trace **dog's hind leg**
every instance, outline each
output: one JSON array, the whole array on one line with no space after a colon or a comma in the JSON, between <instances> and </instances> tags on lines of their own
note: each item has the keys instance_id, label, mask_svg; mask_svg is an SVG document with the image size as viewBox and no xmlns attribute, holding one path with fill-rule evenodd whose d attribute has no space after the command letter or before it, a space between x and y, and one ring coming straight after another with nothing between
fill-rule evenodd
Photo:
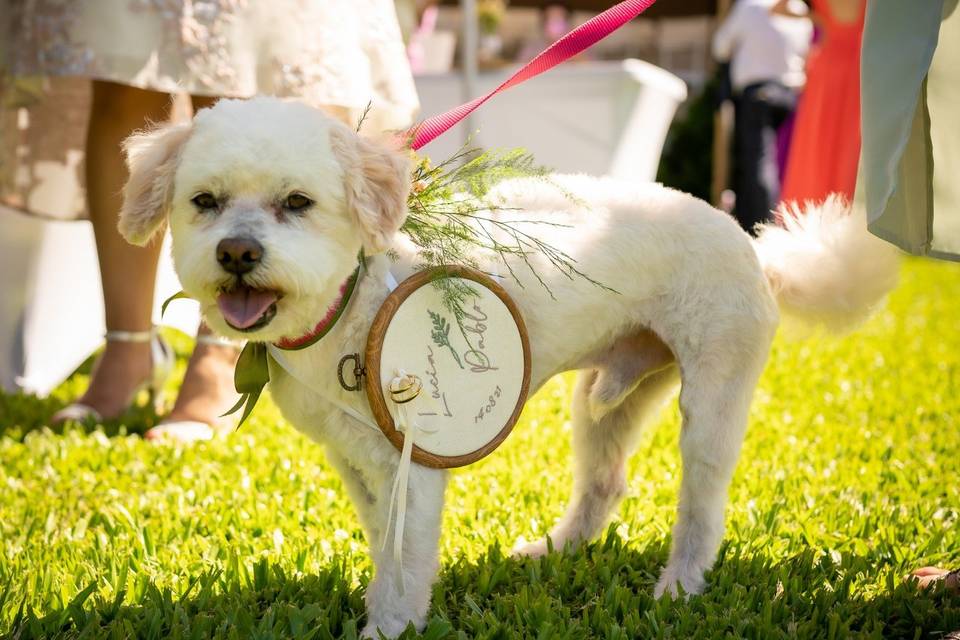
<instances>
[{"instance_id":1,"label":"dog's hind leg","mask_svg":"<svg viewBox=\"0 0 960 640\"><path fill-rule=\"evenodd\" d=\"M564 515L549 534L555 549L562 549L567 543L576 544L597 535L606 524L612 511L619 503L626 491L625 463L637 444L643 425L655 418L677 385L678 373L676 364L669 364L643 378L613 409L608 404L599 419L594 417L597 413L595 399L598 381L602 379L596 370L579 373L572 410L574 462L574 481L571 499ZM547 551L547 541L543 539L517 549L516 554L538 556Z\"/></svg>"},{"instance_id":2,"label":"dog's hind leg","mask_svg":"<svg viewBox=\"0 0 960 640\"><path fill-rule=\"evenodd\" d=\"M749 407L757 381L762 372L774 326L761 322L745 322L738 330L707 339L694 356L685 357L682 351L678 355L682 371L680 406L683 418L680 444L683 467L680 492L669 560L655 588L657 598L665 592L677 595L679 586L688 594L700 593L705 585L704 574L712 565L724 532L724 514L728 488L740 451L746 427Z\"/></svg>"}]
</instances>

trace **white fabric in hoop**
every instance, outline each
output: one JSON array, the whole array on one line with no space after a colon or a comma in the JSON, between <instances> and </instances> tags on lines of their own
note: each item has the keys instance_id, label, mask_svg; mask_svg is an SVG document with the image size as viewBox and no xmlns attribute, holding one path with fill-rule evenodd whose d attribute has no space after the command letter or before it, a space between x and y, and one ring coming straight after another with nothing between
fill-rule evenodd
<instances>
[{"instance_id":1,"label":"white fabric in hoop","mask_svg":"<svg viewBox=\"0 0 960 640\"><path fill-rule=\"evenodd\" d=\"M422 399L432 401L436 409L420 404L409 411L422 428L416 438L416 447L431 455L447 459L474 454L494 441L506 425L510 423L524 389L525 359L523 336L509 307L493 290L468 278L452 275L448 281L457 291L461 286L471 291L459 304L459 314L449 310L448 289L424 285L412 291L399 303L382 336L379 360L379 383L386 397L388 387L397 370L403 369L418 376L423 382ZM378 381L371 379L366 382L374 386Z\"/></svg>"}]
</instances>

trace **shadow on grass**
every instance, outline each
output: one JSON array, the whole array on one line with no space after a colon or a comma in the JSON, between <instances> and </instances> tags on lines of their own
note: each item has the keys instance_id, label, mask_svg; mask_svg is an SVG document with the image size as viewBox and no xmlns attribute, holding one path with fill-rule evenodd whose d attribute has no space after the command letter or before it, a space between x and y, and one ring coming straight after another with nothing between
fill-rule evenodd
<instances>
[{"instance_id":1,"label":"shadow on grass","mask_svg":"<svg viewBox=\"0 0 960 640\"><path fill-rule=\"evenodd\" d=\"M49 397L41 397L34 394L0 392L0 437L22 440L28 433L45 428L59 434L64 431L65 425L50 425L50 417L82 394L99 355L99 351L85 360ZM134 433L141 434L153 427L159 420L150 403L146 401L147 392L141 391L135 399L133 406L120 417L100 422L86 421L80 425L87 433L100 430L110 437ZM175 352L181 370L193 349L193 340L181 332L173 329L163 328L162 335Z\"/></svg>"},{"instance_id":2,"label":"shadow on grass","mask_svg":"<svg viewBox=\"0 0 960 640\"><path fill-rule=\"evenodd\" d=\"M66 406L72 400L65 400L57 395L42 397L32 394L21 393L11 394L0 391L0 437L22 440L28 433L46 428L57 434L62 434L69 426L74 428L78 425L75 421L68 424L50 425L50 418L59 410ZM119 418L97 422L93 420L78 424L86 433L100 430L110 437L132 433L142 434L157 423L159 419L148 402L144 403L141 399L138 403Z\"/></svg>"},{"instance_id":3,"label":"shadow on grass","mask_svg":"<svg viewBox=\"0 0 960 640\"><path fill-rule=\"evenodd\" d=\"M919 594L913 584L894 579L894 571L879 570L868 557L847 556L837 564L827 555L807 551L775 562L726 545L709 577L707 593L682 601L652 598L653 585L668 552L665 541L639 550L624 543L611 527L604 539L572 553L552 553L538 560L507 558L496 545L477 562L458 561L445 566L434 590L429 623L422 636L434 640L442 638L708 638L941 638L946 632L960 628L960 597L938 588ZM93 595L93 585L61 610L39 613L21 610L10 630L9 638L169 638L356 638L364 622L363 589L370 575L355 575L347 558L313 576L291 575L278 564L261 560L248 570L210 571L192 579L190 588L180 597L147 581L109 601ZM420 637L410 626L401 638ZM879 575L884 576L885 587L873 589Z\"/></svg>"}]
</instances>

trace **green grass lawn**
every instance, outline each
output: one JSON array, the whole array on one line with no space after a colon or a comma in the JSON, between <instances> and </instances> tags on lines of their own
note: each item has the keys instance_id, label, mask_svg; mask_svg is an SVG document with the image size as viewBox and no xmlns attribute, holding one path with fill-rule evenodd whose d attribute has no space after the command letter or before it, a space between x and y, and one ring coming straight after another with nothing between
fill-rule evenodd
<instances>
[{"instance_id":1,"label":"green grass lawn","mask_svg":"<svg viewBox=\"0 0 960 640\"><path fill-rule=\"evenodd\" d=\"M751 424L730 493L727 534L706 593L683 602L652 599L653 584L666 557L680 472L677 411L672 407L645 438L631 465L630 493L604 537L572 554L553 553L541 560L512 560L507 553L518 537L539 537L561 513L570 485L568 400L573 378L557 378L530 401L511 438L488 459L452 474L442 545L442 567L425 636L429 638L812 638L935 638L960 627L960 597L938 589L924 595L901 577L924 564L960 565L960 265L910 261L889 307L854 335L841 339L817 337L794 343L779 338L753 404ZM83 388L86 376L81 371L48 399L0 395L0 637L128 638L355 638L364 621L362 595L372 573L362 532L324 452L281 421L275 408L264 401L242 430L221 441L185 448L153 445L137 436L153 418L144 413L104 429L50 431L44 418Z\"/></svg>"}]
</instances>

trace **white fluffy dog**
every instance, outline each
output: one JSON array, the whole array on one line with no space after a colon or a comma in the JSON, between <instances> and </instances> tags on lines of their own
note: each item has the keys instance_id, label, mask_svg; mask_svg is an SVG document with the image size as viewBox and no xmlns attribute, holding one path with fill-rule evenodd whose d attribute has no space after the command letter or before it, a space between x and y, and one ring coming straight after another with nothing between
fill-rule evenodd
<instances>
[{"instance_id":1,"label":"white fluffy dog","mask_svg":"<svg viewBox=\"0 0 960 640\"><path fill-rule=\"evenodd\" d=\"M581 371L573 400L574 482L567 512L549 535L558 550L599 533L626 490L625 466L642 430L680 382L682 481L669 560L654 593L700 593L723 534L726 493L744 437L749 405L778 323L778 309L837 328L859 321L895 283L896 253L866 233L864 222L834 199L751 240L730 217L693 197L661 186L578 176L555 176L562 190L541 181L521 180L500 184L488 198L521 211L494 215L562 222L567 226L531 225L527 230L570 255L582 271L618 293L566 276L535 256L531 258L553 292L553 298L522 265L513 265L523 287L506 276L502 283L518 305L528 328L532 355L531 392L560 371ZM402 280L418 261L414 248L397 232L404 221L410 184L408 155L360 138L351 129L302 104L262 98L246 101L224 101L199 113L192 123L165 126L127 140L130 174L119 228L132 243L147 243L170 220L175 264L186 293L200 301L204 318L220 335L268 343L309 333L335 303L362 247L370 260L345 313L329 334L311 348L287 353L299 376L272 369L271 392L286 419L326 446L356 505L370 544L377 572L367 591L367 636L399 634L409 622L422 629L438 567L438 542L447 473L414 464L410 474L402 569L379 547L387 526L391 486L400 455L385 437L326 400L359 405L364 396L341 389L335 369L342 354L362 352L370 322L387 293L386 271ZM491 256L478 256L488 271L507 273ZM542 540L517 551L531 555L546 553Z\"/></svg>"}]
</instances>

